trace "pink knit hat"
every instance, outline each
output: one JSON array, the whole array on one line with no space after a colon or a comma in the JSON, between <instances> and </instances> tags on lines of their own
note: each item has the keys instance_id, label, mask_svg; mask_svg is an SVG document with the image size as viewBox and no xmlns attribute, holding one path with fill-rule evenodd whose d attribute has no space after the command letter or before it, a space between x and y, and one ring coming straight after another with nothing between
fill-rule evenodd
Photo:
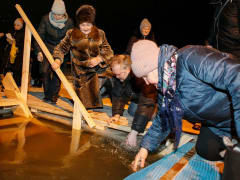
<instances>
[{"instance_id":1,"label":"pink knit hat","mask_svg":"<svg viewBox=\"0 0 240 180\"><path fill-rule=\"evenodd\" d=\"M132 64L131 66L132 70L136 77L140 77L138 78L145 76L150 72L158 68L158 62L159 48L155 42L148 40L140 40L135 43L134 43L132 48L131 55Z\"/></svg>"}]
</instances>

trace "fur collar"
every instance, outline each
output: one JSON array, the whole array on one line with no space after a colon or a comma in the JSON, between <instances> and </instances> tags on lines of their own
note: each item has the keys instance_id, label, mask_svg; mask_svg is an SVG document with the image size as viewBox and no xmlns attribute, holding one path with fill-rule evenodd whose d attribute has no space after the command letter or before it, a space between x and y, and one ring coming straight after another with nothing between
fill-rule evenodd
<instances>
[{"instance_id":1,"label":"fur collar","mask_svg":"<svg viewBox=\"0 0 240 180\"><path fill-rule=\"evenodd\" d=\"M87 37L84 33L81 32L79 28L74 28L72 32L72 37L73 41L76 41L87 38L92 39L95 41L99 41L100 40L100 36L98 28L95 26L93 26L91 31L88 35Z\"/></svg>"}]
</instances>

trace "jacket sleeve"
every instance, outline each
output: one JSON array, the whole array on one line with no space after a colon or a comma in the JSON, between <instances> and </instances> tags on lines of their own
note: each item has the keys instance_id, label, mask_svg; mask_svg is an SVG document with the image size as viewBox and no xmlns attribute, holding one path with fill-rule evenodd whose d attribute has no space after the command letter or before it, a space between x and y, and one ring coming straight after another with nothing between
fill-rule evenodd
<instances>
[{"instance_id":1,"label":"jacket sleeve","mask_svg":"<svg viewBox=\"0 0 240 180\"><path fill-rule=\"evenodd\" d=\"M102 43L100 45L100 55L102 58L104 62L104 63L109 64L110 64L110 60L113 56L113 54L114 54L112 49L111 48L111 47L108 42L106 37L104 31L100 30L102 38Z\"/></svg>"},{"instance_id":2,"label":"jacket sleeve","mask_svg":"<svg viewBox=\"0 0 240 180\"><path fill-rule=\"evenodd\" d=\"M124 107L127 102L128 102L128 98L127 97L122 94L124 94L123 92L124 90L122 84L117 79L113 78L112 81L113 81L112 94L111 92L112 96L112 116L113 116L117 114L118 114L122 116L124 111Z\"/></svg>"},{"instance_id":3,"label":"jacket sleeve","mask_svg":"<svg viewBox=\"0 0 240 180\"><path fill-rule=\"evenodd\" d=\"M235 59L230 58L228 54L206 48L196 48L192 47L191 55L186 55L185 66L191 74L201 81L202 81L218 89L225 91L229 94L232 101L233 108L234 114L234 120L238 136L240 138L240 63Z\"/></svg>"},{"instance_id":4,"label":"jacket sleeve","mask_svg":"<svg viewBox=\"0 0 240 180\"><path fill-rule=\"evenodd\" d=\"M159 92L158 97L158 112L154 119L153 118L153 123L144 137L141 143L141 147L145 148L146 149L151 152L155 151L159 146L163 140L165 140L168 135L169 135L170 131L170 130L168 127L167 129L161 126L165 123L162 123L161 120L159 108L161 107L162 97L162 96Z\"/></svg>"},{"instance_id":5,"label":"jacket sleeve","mask_svg":"<svg viewBox=\"0 0 240 180\"><path fill-rule=\"evenodd\" d=\"M70 51L71 45L70 40L71 34L73 29L71 29L67 31L66 35L61 41L54 49L53 54L54 59L60 59L63 63L64 58L64 54L65 55Z\"/></svg>"}]
</instances>

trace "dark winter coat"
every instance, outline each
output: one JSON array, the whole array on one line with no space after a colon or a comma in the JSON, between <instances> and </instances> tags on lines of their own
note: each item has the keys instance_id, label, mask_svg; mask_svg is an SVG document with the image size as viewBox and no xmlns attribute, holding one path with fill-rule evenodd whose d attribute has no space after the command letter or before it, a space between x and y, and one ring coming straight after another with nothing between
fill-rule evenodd
<instances>
[{"instance_id":1,"label":"dark winter coat","mask_svg":"<svg viewBox=\"0 0 240 180\"><path fill-rule=\"evenodd\" d=\"M10 53L12 45L7 43L7 44L4 50L3 65L4 72L5 74L8 70L9 71L13 72L13 77L19 87L21 83L22 69L23 55L24 43L24 39L25 31L24 33L25 28L24 27L20 30L14 30L10 32L13 38L14 38L16 42L16 46L18 49L16 55L16 57L13 64L10 63Z\"/></svg>"},{"instance_id":2,"label":"dark winter coat","mask_svg":"<svg viewBox=\"0 0 240 180\"><path fill-rule=\"evenodd\" d=\"M103 30L99 29L94 25L91 32L87 37L77 28L72 29L68 31L65 37L58 46L54 49L54 58L57 59L63 60L65 54L70 51L71 53L72 69L74 77L75 82L75 89L79 97L86 108L91 108L102 107L102 103L99 92L98 76L104 76L110 71L109 66L111 57L113 57L113 52L106 38L105 34ZM90 58L100 56L104 60L100 64L92 68L89 67Z\"/></svg>"},{"instance_id":3,"label":"dark winter coat","mask_svg":"<svg viewBox=\"0 0 240 180\"><path fill-rule=\"evenodd\" d=\"M240 63L234 59L229 58L227 54L219 52L219 51L201 46L186 46L178 51L177 72L176 76L177 92L184 111L184 119L193 122L201 122L203 126L208 127L215 134L220 137L227 136L231 137L234 133L233 133L236 129L237 136L240 137ZM152 126L142 141L141 146L151 151L155 150L163 140L167 137L170 132L170 130L162 134L161 120L159 112L154 121ZM161 79L162 75L161 67L159 66L159 80ZM159 92L159 104L161 105L162 96ZM159 65L161 60L159 58Z\"/></svg>"},{"instance_id":4,"label":"dark winter coat","mask_svg":"<svg viewBox=\"0 0 240 180\"><path fill-rule=\"evenodd\" d=\"M63 38L65 37L66 33L68 30L73 28L74 26L72 19L68 18L68 19L65 23L65 27L64 27L61 29L56 27L51 24L49 18L49 14L48 14L44 16L43 16L40 23L38 28L38 32L40 36L50 52L52 53L56 45L58 45ZM35 40L36 55L39 52L41 52L41 50L39 46Z\"/></svg>"},{"instance_id":5,"label":"dark winter coat","mask_svg":"<svg viewBox=\"0 0 240 180\"><path fill-rule=\"evenodd\" d=\"M122 82L118 79L114 77L112 80L113 81L112 96L112 115L118 114L122 116L124 111L124 106L129 102L127 101L132 101L138 104L137 110L136 110L132 124L132 129L140 133L144 132L147 123L152 117L154 111L156 95L156 89L155 87L150 85L146 85L143 81L143 79L137 79L134 75L130 73L124 82ZM144 90L141 89L143 88Z\"/></svg>"},{"instance_id":6,"label":"dark winter coat","mask_svg":"<svg viewBox=\"0 0 240 180\"><path fill-rule=\"evenodd\" d=\"M210 45L211 45L215 48L219 49L221 51L225 52L230 53L239 58L240 58L240 22L239 24L240 18L240 0L230 0L226 0L224 1L218 1L222 3L217 4L214 20L214 23L212 33L210 36L209 41Z\"/></svg>"}]
</instances>

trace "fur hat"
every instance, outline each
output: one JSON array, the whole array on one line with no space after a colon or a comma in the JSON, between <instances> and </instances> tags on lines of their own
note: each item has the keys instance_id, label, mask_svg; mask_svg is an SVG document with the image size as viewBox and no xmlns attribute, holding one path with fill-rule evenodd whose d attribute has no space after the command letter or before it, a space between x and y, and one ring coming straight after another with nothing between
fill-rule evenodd
<instances>
[{"instance_id":1,"label":"fur hat","mask_svg":"<svg viewBox=\"0 0 240 180\"><path fill-rule=\"evenodd\" d=\"M155 42L148 40L140 40L135 43L134 43L132 48L131 55L132 64L131 66L132 70L136 77L140 77L138 78L145 76L150 72L158 68L158 62L159 48Z\"/></svg>"},{"instance_id":2,"label":"fur hat","mask_svg":"<svg viewBox=\"0 0 240 180\"><path fill-rule=\"evenodd\" d=\"M151 30L151 24L147 18L144 18L141 22L140 27L140 31L145 27L149 27Z\"/></svg>"},{"instance_id":3,"label":"fur hat","mask_svg":"<svg viewBox=\"0 0 240 180\"><path fill-rule=\"evenodd\" d=\"M85 22L91 23L94 24L95 22L96 11L94 7L90 5L84 5L80 6L78 10L76 12L76 18L77 26L82 23Z\"/></svg>"},{"instance_id":4,"label":"fur hat","mask_svg":"<svg viewBox=\"0 0 240 180\"><path fill-rule=\"evenodd\" d=\"M55 14L65 14L66 13L65 4L63 1L64 0L54 0L54 3L53 3L51 11Z\"/></svg>"}]
</instances>

